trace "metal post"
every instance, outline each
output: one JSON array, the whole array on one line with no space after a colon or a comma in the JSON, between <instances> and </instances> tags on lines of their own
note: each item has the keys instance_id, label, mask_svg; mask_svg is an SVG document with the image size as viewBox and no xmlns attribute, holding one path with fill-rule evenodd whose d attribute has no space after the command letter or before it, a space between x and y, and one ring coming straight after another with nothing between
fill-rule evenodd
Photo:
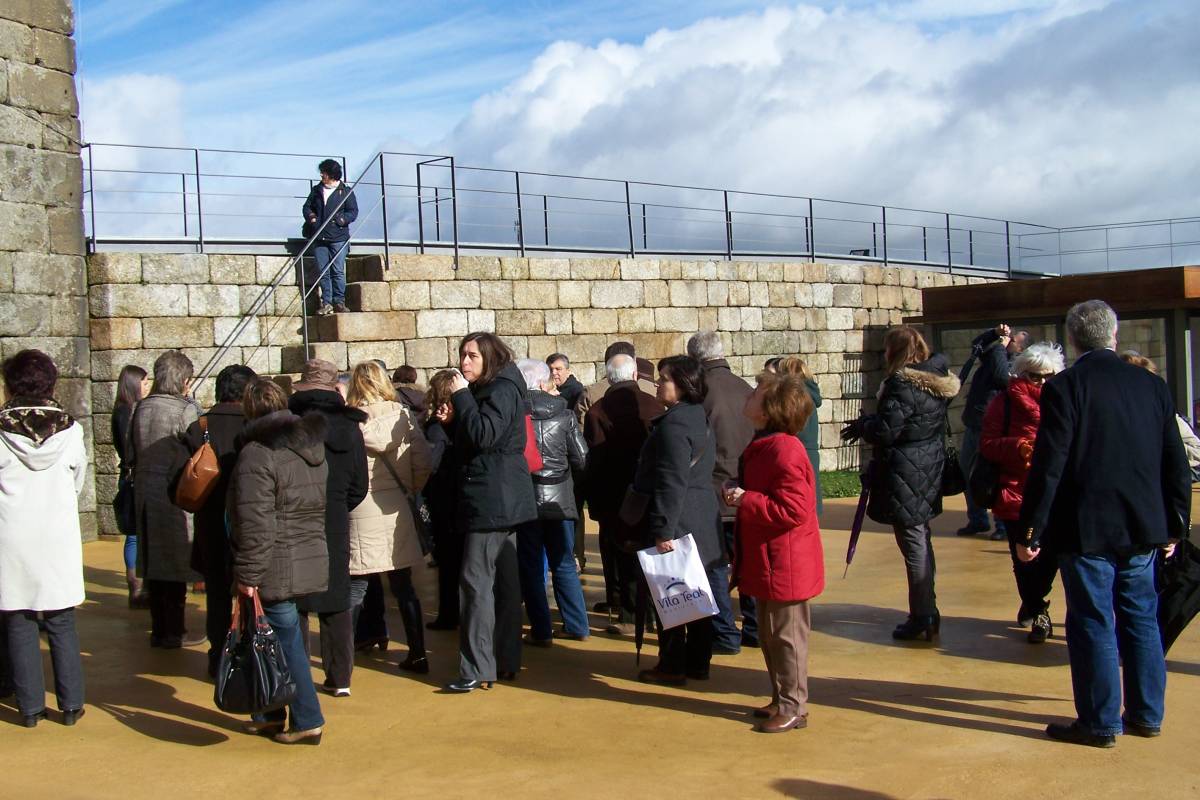
<instances>
[{"instance_id":1,"label":"metal post","mask_svg":"<svg viewBox=\"0 0 1200 800\"><path fill-rule=\"evenodd\" d=\"M947 247L947 265L950 272L953 272L952 248L951 241L950 215L946 212L945 217L946 245Z\"/></svg>"},{"instance_id":2,"label":"metal post","mask_svg":"<svg viewBox=\"0 0 1200 800\"><path fill-rule=\"evenodd\" d=\"M728 191L722 190L723 197L726 233L726 254L727 260L732 260L733 246L733 240L732 219L729 206Z\"/></svg>"},{"instance_id":3,"label":"metal post","mask_svg":"<svg viewBox=\"0 0 1200 800\"><path fill-rule=\"evenodd\" d=\"M648 250L648 240L647 217L646 208L647 210L647 206L644 202L641 204L642 208L642 222L643 244L643 250Z\"/></svg>"},{"instance_id":4,"label":"metal post","mask_svg":"<svg viewBox=\"0 0 1200 800\"><path fill-rule=\"evenodd\" d=\"M881 206L882 220L882 234L883 256L883 260L886 265L888 258L887 231L886 206Z\"/></svg>"},{"instance_id":5,"label":"metal post","mask_svg":"<svg viewBox=\"0 0 1200 800\"><path fill-rule=\"evenodd\" d=\"M419 161L416 165L416 185L418 208L418 243L419 253L424 254L425 252L423 220L423 206L424 202L422 194L421 175L421 168L422 164Z\"/></svg>"},{"instance_id":6,"label":"metal post","mask_svg":"<svg viewBox=\"0 0 1200 800\"><path fill-rule=\"evenodd\" d=\"M434 203L435 209L435 240L441 242L440 202L439 188L435 184L434 189L435 199Z\"/></svg>"},{"instance_id":7,"label":"metal post","mask_svg":"<svg viewBox=\"0 0 1200 800\"><path fill-rule=\"evenodd\" d=\"M201 192L200 177L199 154L198 149L193 149L194 157L195 175L195 179L197 190L197 202L199 249L202 254L204 251L204 239Z\"/></svg>"},{"instance_id":8,"label":"metal post","mask_svg":"<svg viewBox=\"0 0 1200 800\"><path fill-rule=\"evenodd\" d=\"M878 253L877 224L878 223L872 222L872 246L871 253L872 257L878 257Z\"/></svg>"},{"instance_id":9,"label":"metal post","mask_svg":"<svg viewBox=\"0 0 1200 800\"><path fill-rule=\"evenodd\" d=\"M544 233L545 245L549 247L548 208L548 196L544 194L543 197L543 215Z\"/></svg>"},{"instance_id":10,"label":"metal post","mask_svg":"<svg viewBox=\"0 0 1200 800\"><path fill-rule=\"evenodd\" d=\"M390 250L388 220L386 193L386 185L384 163L385 154L381 151L378 155L379 161L380 182L381 188L381 195L382 225L385 255L384 264L385 271L390 269Z\"/></svg>"},{"instance_id":11,"label":"metal post","mask_svg":"<svg viewBox=\"0 0 1200 800\"><path fill-rule=\"evenodd\" d=\"M625 192L625 196L628 230L629 254L631 258L635 257L635 246L633 230L629 182L625 180L624 184Z\"/></svg>"},{"instance_id":12,"label":"metal post","mask_svg":"<svg viewBox=\"0 0 1200 800\"><path fill-rule=\"evenodd\" d=\"M922 225L922 233L923 261L928 262L927 226Z\"/></svg>"},{"instance_id":13,"label":"metal post","mask_svg":"<svg viewBox=\"0 0 1200 800\"><path fill-rule=\"evenodd\" d=\"M181 180L183 216L183 234L185 238L188 236L188 215L187 198L186 173L181 173Z\"/></svg>"},{"instance_id":14,"label":"metal post","mask_svg":"<svg viewBox=\"0 0 1200 800\"><path fill-rule=\"evenodd\" d=\"M809 245L810 262L815 262L815 219L813 215L813 202L812 198L808 198L808 220L809 236L810 240Z\"/></svg>"},{"instance_id":15,"label":"metal post","mask_svg":"<svg viewBox=\"0 0 1200 800\"><path fill-rule=\"evenodd\" d=\"M303 255L298 258L298 264L300 275L300 288L301 292L300 305L300 312L302 320L302 338L305 360L309 359L310 353L309 344L308 303L306 281L306 270Z\"/></svg>"},{"instance_id":16,"label":"metal post","mask_svg":"<svg viewBox=\"0 0 1200 800\"><path fill-rule=\"evenodd\" d=\"M519 171L514 172L516 192L517 214L517 228L519 253L521 257L525 257L525 249L523 225L523 209L521 196L520 175Z\"/></svg>"},{"instance_id":17,"label":"metal post","mask_svg":"<svg viewBox=\"0 0 1200 800\"><path fill-rule=\"evenodd\" d=\"M459 266L459 241L457 203L456 180L454 157L450 157L450 173L452 198L451 196L453 218L452 222L454 257L454 269L457 270Z\"/></svg>"},{"instance_id":18,"label":"metal post","mask_svg":"<svg viewBox=\"0 0 1200 800\"><path fill-rule=\"evenodd\" d=\"M973 260L974 256L973 247L973 227L968 229L969 258L968 265L974 266Z\"/></svg>"},{"instance_id":19,"label":"metal post","mask_svg":"<svg viewBox=\"0 0 1200 800\"><path fill-rule=\"evenodd\" d=\"M96 191L94 184L94 171L93 167L94 153L93 147L89 144L87 145L88 153L89 199L91 222L91 251L95 253L97 237L94 199Z\"/></svg>"},{"instance_id":20,"label":"metal post","mask_svg":"<svg viewBox=\"0 0 1200 800\"><path fill-rule=\"evenodd\" d=\"M1006 253L1006 265L1008 277L1010 280L1012 277L1012 256L1010 232L1010 222L1006 220L1005 225Z\"/></svg>"}]
</instances>

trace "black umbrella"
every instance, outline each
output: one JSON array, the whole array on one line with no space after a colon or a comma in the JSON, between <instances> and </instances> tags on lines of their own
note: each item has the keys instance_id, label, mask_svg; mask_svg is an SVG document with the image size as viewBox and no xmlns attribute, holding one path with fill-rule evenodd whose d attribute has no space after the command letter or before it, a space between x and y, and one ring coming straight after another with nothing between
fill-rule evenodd
<instances>
[{"instance_id":1,"label":"black umbrella","mask_svg":"<svg viewBox=\"0 0 1200 800\"><path fill-rule=\"evenodd\" d=\"M843 575L844 579L848 573L848 569L855 555L858 541L861 534L869 499L874 463L870 461L860 476L861 484L860 496L850 534L845 561L846 565Z\"/></svg>"},{"instance_id":2,"label":"black umbrella","mask_svg":"<svg viewBox=\"0 0 1200 800\"><path fill-rule=\"evenodd\" d=\"M1200 549L1187 540L1183 540L1177 546L1175 555L1171 559L1161 563L1159 573L1159 589L1158 618L1164 654L1200 610Z\"/></svg>"},{"instance_id":3,"label":"black umbrella","mask_svg":"<svg viewBox=\"0 0 1200 800\"><path fill-rule=\"evenodd\" d=\"M635 609L635 663L640 666L640 653L644 642L647 614L647 589L645 577L641 576L638 582Z\"/></svg>"}]
</instances>

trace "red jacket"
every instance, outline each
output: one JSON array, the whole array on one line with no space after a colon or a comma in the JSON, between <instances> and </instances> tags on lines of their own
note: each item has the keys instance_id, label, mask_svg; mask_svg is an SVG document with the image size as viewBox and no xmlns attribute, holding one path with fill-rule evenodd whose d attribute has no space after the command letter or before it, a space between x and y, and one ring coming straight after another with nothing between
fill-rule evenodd
<instances>
[{"instance_id":1,"label":"red jacket","mask_svg":"<svg viewBox=\"0 0 1200 800\"><path fill-rule=\"evenodd\" d=\"M753 597L781 602L807 600L820 594L824 587L823 552L816 511L815 476L804 446L796 436L776 432L757 438L747 446L742 457L742 487L745 491L737 513L738 540L734 571L740 592Z\"/></svg>"},{"instance_id":2,"label":"red jacket","mask_svg":"<svg viewBox=\"0 0 1200 800\"><path fill-rule=\"evenodd\" d=\"M1014 521L1019 518L1026 480L1029 469L1019 450L1020 441L1027 440L1032 444L1035 440L1040 421L1040 397L1043 386L1022 378L1013 378L1006 390L1011 408L1008 432L1004 431L1004 408L1005 394L999 394L990 403L985 413L980 444L980 456L1000 466L999 493L993 511L996 518L1005 521Z\"/></svg>"}]
</instances>

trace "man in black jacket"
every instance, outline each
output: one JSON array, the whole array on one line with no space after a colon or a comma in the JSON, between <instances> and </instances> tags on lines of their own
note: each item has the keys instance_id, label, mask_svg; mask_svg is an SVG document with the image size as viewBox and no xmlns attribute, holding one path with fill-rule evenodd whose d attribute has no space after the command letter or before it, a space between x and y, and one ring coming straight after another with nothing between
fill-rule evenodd
<instances>
[{"instance_id":1,"label":"man in black jacket","mask_svg":"<svg viewBox=\"0 0 1200 800\"><path fill-rule=\"evenodd\" d=\"M1171 552L1188 531L1190 508L1190 471L1175 420L1173 403L1165 382L1146 370L1123 362L1115 353L1118 323L1114 311L1102 301L1092 300L1072 306L1065 320L1070 342L1081 354L1073 366L1046 383L1041 396L1041 419L1020 517L1025 543L1016 545L1021 560L1057 557L1067 602L1066 632L1077 718L1070 724L1051 723L1046 734L1058 740L1100 747L1114 747L1116 733L1158 736L1163 716L1166 670L1156 616L1157 602L1154 578L1155 549ZM1121 715L1123 684L1125 715Z\"/></svg>"},{"instance_id":2,"label":"man in black jacket","mask_svg":"<svg viewBox=\"0 0 1200 800\"><path fill-rule=\"evenodd\" d=\"M326 159L319 164L321 182L312 188L302 210L305 221L303 232L306 238L320 229L320 233L310 252L315 264L321 295L321 303L317 313L323 315L346 312L345 299L345 263L349 248L349 226L357 219L358 207L354 194L342 181L342 165L334 159Z\"/></svg>"},{"instance_id":3,"label":"man in black jacket","mask_svg":"<svg viewBox=\"0 0 1200 800\"><path fill-rule=\"evenodd\" d=\"M1001 324L976 337L972 344L972 360L978 360L978 365L971 383L962 415L964 430L959 456L959 461L965 475L969 476L977 460L984 416L992 399L1008 386L1011 362L1027 345L1029 334L1023 330L1013 334L1007 324ZM957 531L957 535L966 536L988 532L991 528L987 509L973 504L970 492L966 492L968 524ZM996 528L990 538L999 541L1007 539L1004 524L996 519ZM965 381L969 366L960 375L960 380Z\"/></svg>"}]
</instances>

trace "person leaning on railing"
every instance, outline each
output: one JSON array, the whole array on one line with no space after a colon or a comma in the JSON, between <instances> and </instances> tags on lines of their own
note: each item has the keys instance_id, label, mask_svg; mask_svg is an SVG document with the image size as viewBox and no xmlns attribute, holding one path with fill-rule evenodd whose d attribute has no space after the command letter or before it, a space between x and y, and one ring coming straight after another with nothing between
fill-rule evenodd
<instances>
[{"instance_id":1,"label":"person leaning on railing","mask_svg":"<svg viewBox=\"0 0 1200 800\"><path fill-rule=\"evenodd\" d=\"M306 239L321 230L310 251L315 264L321 296L317 314L324 315L349 311L344 303L346 286L345 264L349 249L349 226L356 220L359 209L354 193L342 181L342 166L335 159L325 159L318 165L321 181L311 190L302 210L305 221L303 232Z\"/></svg>"}]
</instances>

